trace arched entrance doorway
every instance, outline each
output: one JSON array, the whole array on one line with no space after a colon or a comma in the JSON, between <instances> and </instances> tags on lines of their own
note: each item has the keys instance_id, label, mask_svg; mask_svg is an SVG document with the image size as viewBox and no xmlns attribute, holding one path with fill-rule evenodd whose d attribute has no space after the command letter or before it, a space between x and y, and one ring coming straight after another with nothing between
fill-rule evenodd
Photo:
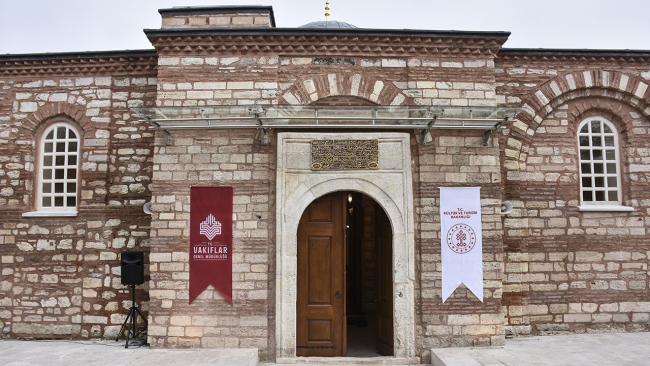
<instances>
[{"instance_id":1,"label":"arched entrance doorway","mask_svg":"<svg viewBox=\"0 0 650 366\"><path fill-rule=\"evenodd\" d=\"M364 193L380 205L390 220L392 228L392 250L393 328L393 341L395 362L411 361L415 356L415 321L414 280L415 275L414 246L413 199L411 168L410 135L403 133L278 133L276 191L276 333L276 363L296 363L298 341L297 337L298 259L298 227L303 213L315 199L337 191L352 191ZM309 156L310 141L317 139L377 139L379 146L379 170L367 170L315 172L311 170Z\"/></svg>"},{"instance_id":2,"label":"arched entrance doorway","mask_svg":"<svg viewBox=\"0 0 650 366\"><path fill-rule=\"evenodd\" d=\"M303 213L297 230L297 339L296 356L335 356L362 357L393 356L393 317L392 230L390 221L382 208L370 197L358 192L338 191L316 198Z\"/></svg>"}]
</instances>

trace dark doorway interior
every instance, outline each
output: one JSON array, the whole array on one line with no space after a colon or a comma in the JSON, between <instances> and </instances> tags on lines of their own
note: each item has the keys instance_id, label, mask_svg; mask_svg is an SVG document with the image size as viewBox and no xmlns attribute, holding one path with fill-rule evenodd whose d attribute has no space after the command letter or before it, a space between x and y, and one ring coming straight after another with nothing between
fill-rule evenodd
<instances>
[{"instance_id":1,"label":"dark doorway interior","mask_svg":"<svg viewBox=\"0 0 650 366\"><path fill-rule=\"evenodd\" d=\"M393 355L392 338L392 234L389 221L383 210L372 198L357 192L349 192L347 196L346 219L346 296L347 334L347 357L376 357Z\"/></svg>"}]
</instances>

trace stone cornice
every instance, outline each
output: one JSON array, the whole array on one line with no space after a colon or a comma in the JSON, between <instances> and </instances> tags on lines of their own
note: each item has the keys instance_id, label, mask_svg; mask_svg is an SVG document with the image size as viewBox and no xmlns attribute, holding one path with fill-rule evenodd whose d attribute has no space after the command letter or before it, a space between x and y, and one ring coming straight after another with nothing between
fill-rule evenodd
<instances>
[{"instance_id":1,"label":"stone cornice","mask_svg":"<svg viewBox=\"0 0 650 366\"><path fill-rule=\"evenodd\" d=\"M86 75L157 75L157 55L151 51L146 54L131 54L127 51L123 54L113 54L109 53L105 55L97 54L45 54L23 55L12 55L0 56L0 75L5 76L63 76Z\"/></svg>"},{"instance_id":2,"label":"stone cornice","mask_svg":"<svg viewBox=\"0 0 650 366\"><path fill-rule=\"evenodd\" d=\"M577 49L500 49L496 57L497 61L512 61L565 62L587 63L592 62L617 63L650 63L650 51L644 50L593 50L585 49L583 50Z\"/></svg>"},{"instance_id":3,"label":"stone cornice","mask_svg":"<svg viewBox=\"0 0 650 366\"><path fill-rule=\"evenodd\" d=\"M206 29L144 30L148 37L157 50L159 55L179 55L246 54L318 55L326 54L339 54L352 57L359 56L370 56L415 57L421 56L480 57L495 55L507 38L508 32L435 32L417 31L351 30L323 30L290 28L284 29L225 28L219 29Z\"/></svg>"}]
</instances>

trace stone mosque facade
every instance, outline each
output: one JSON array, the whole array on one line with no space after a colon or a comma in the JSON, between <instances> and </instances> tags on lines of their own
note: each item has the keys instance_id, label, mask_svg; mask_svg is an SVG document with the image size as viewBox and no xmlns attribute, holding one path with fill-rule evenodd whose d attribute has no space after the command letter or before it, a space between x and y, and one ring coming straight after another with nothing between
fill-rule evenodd
<instances>
[{"instance_id":1,"label":"stone mosque facade","mask_svg":"<svg viewBox=\"0 0 650 366\"><path fill-rule=\"evenodd\" d=\"M299 357L353 356L352 331L381 328L388 351L377 351L394 363L429 363L431 348L503 345L507 337L576 333L650 331L649 264L650 194L650 51L542 49L507 49L508 32L366 29L335 21L316 22L297 28L278 28L270 6L218 6L161 9L162 28L144 30L153 46L152 50L0 55L0 327L3 339L115 339L130 307L130 288L121 284L120 254L125 251L145 252L145 283L135 289L139 308L148 319L147 340L153 348L257 348L261 360L294 364ZM342 197L349 202L342 212L346 217L344 322L338 327L312 322L304 331L299 322L301 256L295 252L301 218L326 197ZM233 186L232 305L210 286L191 305L188 301L190 186ZM443 303L441 291L440 187L480 187L483 242L483 302L462 285ZM373 170L338 169L317 172L309 168L311 140L365 140L378 140L378 166ZM312 332L342 335L334 354L300 345Z\"/></svg>"}]
</instances>

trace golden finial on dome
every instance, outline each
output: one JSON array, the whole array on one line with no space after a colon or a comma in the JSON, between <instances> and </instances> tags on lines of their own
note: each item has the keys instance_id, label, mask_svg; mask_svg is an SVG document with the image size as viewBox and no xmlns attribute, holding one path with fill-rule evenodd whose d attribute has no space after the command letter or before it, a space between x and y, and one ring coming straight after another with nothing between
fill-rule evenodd
<instances>
[{"instance_id":1,"label":"golden finial on dome","mask_svg":"<svg viewBox=\"0 0 650 366\"><path fill-rule=\"evenodd\" d=\"M329 14L330 16L329 12L330 8L329 7L329 1L326 1L326 5L325 8L326 12L325 13L326 21L329 21Z\"/></svg>"}]
</instances>

